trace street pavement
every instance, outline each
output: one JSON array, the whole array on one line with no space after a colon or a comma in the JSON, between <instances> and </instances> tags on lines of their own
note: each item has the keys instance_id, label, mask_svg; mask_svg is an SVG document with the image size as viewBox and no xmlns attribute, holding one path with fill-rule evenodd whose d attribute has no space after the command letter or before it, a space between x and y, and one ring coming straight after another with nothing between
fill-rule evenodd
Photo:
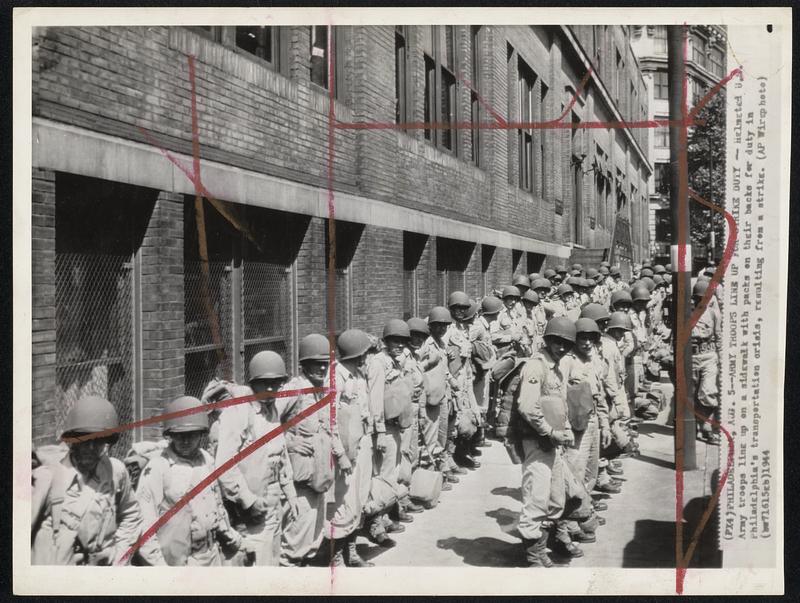
<instances>
[{"instance_id":1,"label":"street pavement","mask_svg":"<svg viewBox=\"0 0 800 603\"><path fill-rule=\"evenodd\" d=\"M447 566L514 567L523 566L523 553L516 525L521 506L520 484L521 466L513 466L501 442L491 441L491 447L482 449L481 467L464 475L451 491L442 492L439 506L415 515L413 523L406 524L404 533L391 534L397 545L390 548L378 547L359 537L358 551L379 566ZM595 495L606 502L609 508L601 513L607 524L598 529L596 543L580 545L586 555L570 561L553 559L574 567L675 567L675 476L673 458L673 430L664 417L655 422L643 423L639 430L640 456L623 459L624 481L620 495ZM712 491L713 472L717 469L719 448L697 441L698 470L685 473L684 498L684 539L688 541ZM706 528L693 560L692 567L716 567L721 558L716 546L716 523L712 520Z\"/></svg>"}]
</instances>

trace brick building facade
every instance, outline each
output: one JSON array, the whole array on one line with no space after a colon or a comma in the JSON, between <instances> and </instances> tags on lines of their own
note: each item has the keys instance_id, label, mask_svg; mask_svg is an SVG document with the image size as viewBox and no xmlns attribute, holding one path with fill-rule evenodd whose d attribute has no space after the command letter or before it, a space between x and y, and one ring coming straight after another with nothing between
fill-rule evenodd
<instances>
[{"instance_id":1,"label":"brick building facade","mask_svg":"<svg viewBox=\"0 0 800 603\"><path fill-rule=\"evenodd\" d=\"M329 42L334 51L334 115L341 124L387 124L382 128L335 128L332 182L336 219L335 314L337 331L355 325L377 335L388 318L424 314L458 288L478 297L519 274L566 262L581 251L613 248L618 261L639 261L647 251L647 132L621 128L468 128L456 124L495 123L493 113L513 124L553 120L564 112L566 123L636 120L647 114L646 89L631 52L628 28L614 26L576 27L477 26L317 27L51 27L37 30L33 43L33 437L36 444L52 441L74 399L87 392L106 396L118 406L123 422L157 414L166 400L183 392L197 395L214 374L243 380L251 354L267 348L282 352L293 369L298 339L327 329ZM202 183L220 203L196 202L194 183L185 174L193 169L192 104L196 106ZM154 426L126 434L120 447L158 431ZM587 86L569 108L587 70L591 70ZM191 85L189 55L193 56L195 94Z\"/></svg>"}]
</instances>

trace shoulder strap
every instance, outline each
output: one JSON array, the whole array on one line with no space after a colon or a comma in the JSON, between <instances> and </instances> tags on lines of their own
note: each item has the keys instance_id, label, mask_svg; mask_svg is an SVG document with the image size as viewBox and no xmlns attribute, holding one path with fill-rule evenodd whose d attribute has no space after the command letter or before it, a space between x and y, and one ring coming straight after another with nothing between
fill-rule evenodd
<instances>
[{"instance_id":1,"label":"shoulder strap","mask_svg":"<svg viewBox=\"0 0 800 603\"><path fill-rule=\"evenodd\" d=\"M65 467L60 463L52 465L53 477L49 492L49 497L54 537L58 533L61 523L61 511L67 487L68 474Z\"/></svg>"}]
</instances>

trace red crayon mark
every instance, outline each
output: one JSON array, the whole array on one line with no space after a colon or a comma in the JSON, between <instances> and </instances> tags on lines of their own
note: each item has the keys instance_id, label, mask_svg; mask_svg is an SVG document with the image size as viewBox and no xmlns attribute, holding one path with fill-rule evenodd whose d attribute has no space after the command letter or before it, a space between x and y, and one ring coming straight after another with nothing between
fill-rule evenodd
<instances>
[{"instance_id":1,"label":"red crayon mark","mask_svg":"<svg viewBox=\"0 0 800 603\"><path fill-rule=\"evenodd\" d=\"M462 83L470 90L470 92L475 94L476 98L481 106L495 119L497 123L503 126L507 126L507 122L473 87L471 83L459 72L457 76Z\"/></svg>"},{"instance_id":2,"label":"red crayon mark","mask_svg":"<svg viewBox=\"0 0 800 603\"><path fill-rule=\"evenodd\" d=\"M348 123L336 121L334 107L334 65L330 26L328 26L328 87L329 91L328 134L328 166L327 175L329 222L328 267L328 333L331 365L328 392L321 400L260 439L223 464L188 493L171 509L147 530L127 554L126 559L172 517L179 509L222 474L259 447L290 427L328 404L332 403L331 426L335 426L335 370L333 344L335 336L335 246L336 236L334 214L334 141L335 129L501 129L611 129L681 127L682 155L686 154L686 144L689 126L703 125L704 121L693 119L704 104L741 70L736 69L714 87L692 111L687 113L686 102L686 79L684 74L682 98L682 119L677 121L663 120L588 122L573 123L562 121L574 104L589 78L591 71L586 73L568 106L559 118L550 121L509 123L479 97L479 101L497 121L486 123L459 122L453 123ZM676 528L676 591L681 595L686 569L700 534L718 501L722 489L727 481L733 457L733 441L728 431L714 421L724 433L729 443L728 464L711 502L695 532L685 556L682 550L683 451L679 450L676 456L676 504ZM209 200L216 209L241 231L251 237L246 225L239 224L207 190L200 180L199 167L199 135L196 119L196 94L194 84L194 58L189 55L189 68L192 87L193 149L194 171L190 171L143 130L144 136L155 146L192 181L198 194ZM725 212L732 234L726 245L725 257L698 309L693 313L689 326L677 321L676 330L680 341L689 341L684 329L694 325L729 263L735 243L736 226L731 215ZM684 223L679 225L679 269L685 266L688 226ZM679 404L685 404L686 376L676 370L676 390L683 390L683 398L676 394ZM688 174L681 169L680 189L687 193L681 196L680 202L688 204ZM242 398L216 403L221 407L243 402ZM319 392L318 388L293 391L292 394ZM696 200L720 211L692 193ZM687 42L684 38L684 63ZM682 349L679 345L678 357L682 357ZM145 421L163 420L163 416ZM249 395L245 401L258 397ZM679 315L683 308L679 300ZM333 569L330 582L333 586Z\"/></svg>"}]
</instances>

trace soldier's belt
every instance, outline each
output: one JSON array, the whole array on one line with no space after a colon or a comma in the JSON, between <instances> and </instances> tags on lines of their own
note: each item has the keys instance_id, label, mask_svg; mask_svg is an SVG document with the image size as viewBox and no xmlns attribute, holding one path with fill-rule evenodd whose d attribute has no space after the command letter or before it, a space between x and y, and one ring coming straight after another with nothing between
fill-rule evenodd
<instances>
[{"instance_id":1,"label":"soldier's belt","mask_svg":"<svg viewBox=\"0 0 800 603\"><path fill-rule=\"evenodd\" d=\"M698 354L710 352L716 352L716 348L713 342L709 341L692 341L692 354Z\"/></svg>"}]
</instances>

